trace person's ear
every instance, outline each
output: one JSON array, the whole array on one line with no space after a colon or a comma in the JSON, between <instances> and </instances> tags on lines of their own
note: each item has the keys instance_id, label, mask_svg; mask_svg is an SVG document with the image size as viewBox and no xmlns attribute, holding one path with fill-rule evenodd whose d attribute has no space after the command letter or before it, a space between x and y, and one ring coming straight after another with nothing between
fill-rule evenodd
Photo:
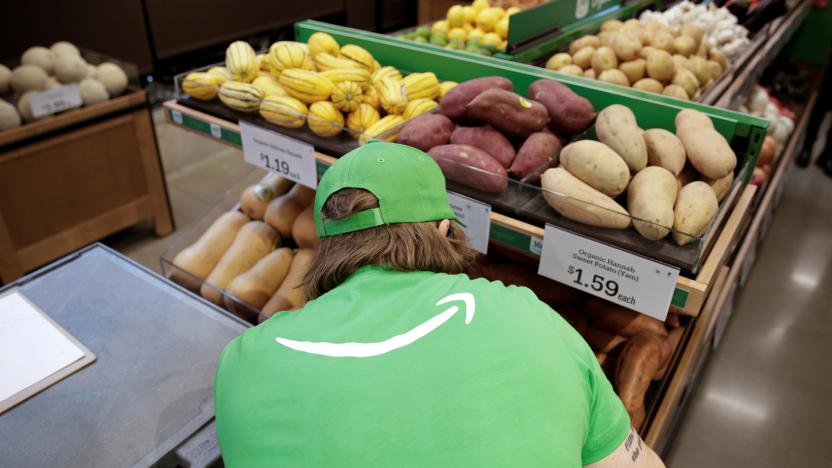
<instances>
[{"instance_id":1,"label":"person's ear","mask_svg":"<svg viewBox=\"0 0 832 468\"><path fill-rule=\"evenodd\" d=\"M446 237L449 231L450 227L450 220L445 219L440 222L437 228L439 232L442 237Z\"/></svg>"}]
</instances>

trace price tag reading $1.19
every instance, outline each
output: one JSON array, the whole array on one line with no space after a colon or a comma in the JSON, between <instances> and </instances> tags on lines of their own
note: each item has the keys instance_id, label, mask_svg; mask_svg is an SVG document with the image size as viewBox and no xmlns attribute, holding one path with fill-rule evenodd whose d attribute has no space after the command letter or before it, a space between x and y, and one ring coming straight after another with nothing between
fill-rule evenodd
<instances>
[{"instance_id":1,"label":"price tag reading $1.19","mask_svg":"<svg viewBox=\"0 0 832 468\"><path fill-rule=\"evenodd\" d=\"M658 319L665 321L679 274L679 269L632 254L553 226L546 225L542 252L538 273L554 280Z\"/></svg>"},{"instance_id":2,"label":"price tag reading $1.19","mask_svg":"<svg viewBox=\"0 0 832 468\"><path fill-rule=\"evenodd\" d=\"M309 144L241 120L239 124L244 157L245 161L255 166L275 172L291 180L313 189L317 187L317 173L314 147Z\"/></svg>"},{"instance_id":3,"label":"price tag reading $1.19","mask_svg":"<svg viewBox=\"0 0 832 468\"><path fill-rule=\"evenodd\" d=\"M448 196L450 204L458 219L467 225L464 229L466 235L472 247L480 253L487 254L490 232L490 224L491 206L456 193L449 191Z\"/></svg>"}]
</instances>

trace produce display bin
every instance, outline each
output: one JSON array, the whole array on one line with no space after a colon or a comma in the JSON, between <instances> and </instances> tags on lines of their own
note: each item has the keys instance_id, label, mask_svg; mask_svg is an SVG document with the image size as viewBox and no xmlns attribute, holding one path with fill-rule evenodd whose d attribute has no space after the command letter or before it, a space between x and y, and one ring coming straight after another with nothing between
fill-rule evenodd
<instances>
[{"instance_id":1,"label":"produce display bin","mask_svg":"<svg viewBox=\"0 0 832 468\"><path fill-rule=\"evenodd\" d=\"M96 355L96 361L4 413L0 419L0 450L3 466L63 466L68 467L115 466L211 466L219 461L219 450L212 424L214 417L213 390L217 362L225 345L248 328L244 322L175 286L152 272L102 245L94 245L70 255L2 289L0 293L16 289Z\"/></svg>"}]
</instances>

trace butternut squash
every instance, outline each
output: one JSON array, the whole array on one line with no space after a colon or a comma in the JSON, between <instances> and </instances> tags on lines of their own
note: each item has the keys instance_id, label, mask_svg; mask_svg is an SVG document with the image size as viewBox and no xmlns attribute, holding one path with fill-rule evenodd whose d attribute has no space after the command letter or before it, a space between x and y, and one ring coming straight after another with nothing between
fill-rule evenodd
<instances>
[{"instance_id":1,"label":"butternut squash","mask_svg":"<svg viewBox=\"0 0 832 468\"><path fill-rule=\"evenodd\" d=\"M307 302L308 298L302 282L314 255L314 250L310 249L299 249L293 259L287 275L275 293L263 307L259 320L263 321L278 312L292 310L300 308Z\"/></svg>"},{"instance_id":2,"label":"butternut squash","mask_svg":"<svg viewBox=\"0 0 832 468\"><path fill-rule=\"evenodd\" d=\"M183 286L193 291L198 291L203 282L211 272L232 243L241 227L246 224L249 220L244 214L234 210L221 215L202 235L197 241L177 254L173 261L175 268L170 275L170 279Z\"/></svg>"},{"instance_id":3,"label":"butternut squash","mask_svg":"<svg viewBox=\"0 0 832 468\"><path fill-rule=\"evenodd\" d=\"M271 201L267 207L264 216L264 221L276 229L282 238L288 238L291 234L293 224L298 215L308 206L313 203L315 191L299 184L297 184L285 194Z\"/></svg>"},{"instance_id":4,"label":"butternut squash","mask_svg":"<svg viewBox=\"0 0 832 468\"><path fill-rule=\"evenodd\" d=\"M240 210L252 219L258 220L262 220L269 202L276 197L285 194L292 187L293 182L275 173L270 173L260 182L245 189L241 195L240 202Z\"/></svg>"},{"instance_id":5,"label":"butternut squash","mask_svg":"<svg viewBox=\"0 0 832 468\"><path fill-rule=\"evenodd\" d=\"M225 289L230 282L238 275L251 269L258 261L269 253L277 240L279 239L274 229L261 221L250 221L241 228L230 246L213 269L201 288L201 295L206 299L218 305L222 304L222 296L220 291Z\"/></svg>"},{"instance_id":6,"label":"butternut squash","mask_svg":"<svg viewBox=\"0 0 832 468\"><path fill-rule=\"evenodd\" d=\"M250 307L244 306L226 296L224 300L227 309L243 317L254 315L253 312L261 309L276 291L287 275L294 256L293 250L286 248L279 248L262 258L249 270L233 279L228 286L227 293Z\"/></svg>"},{"instance_id":7,"label":"butternut squash","mask_svg":"<svg viewBox=\"0 0 832 468\"><path fill-rule=\"evenodd\" d=\"M313 248L317 246L320 241L317 235L314 217L314 205L310 205L302 211L295 220L292 226L292 236L296 243L301 248Z\"/></svg>"}]
</instances>

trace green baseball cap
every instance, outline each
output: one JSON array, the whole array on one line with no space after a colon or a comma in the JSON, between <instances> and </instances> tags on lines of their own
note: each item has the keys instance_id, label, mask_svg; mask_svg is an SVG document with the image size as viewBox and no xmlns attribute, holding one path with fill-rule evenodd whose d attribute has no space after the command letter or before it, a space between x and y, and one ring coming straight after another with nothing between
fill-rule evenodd
<instances>
[{"instance_id":1,"label":"green baseball cap","mask_svg":"<svg viewBox=\"0 0 832 468\"><path fill-rule=\"evenodd\" d=\"M448 200L444 175L435 161L425 153L415 148L400 144L381 142L371 142L352 151L340 158L326 171L317 187L314 215L318 237L327 237L389 224L437 221L446 219L457 220ZM378 207L357 212L346 218L335 220L323 219L321 214L324 204L334 193L347 188L364 189L373 194L379 201Z\"/></svg>"}]
</instances>

